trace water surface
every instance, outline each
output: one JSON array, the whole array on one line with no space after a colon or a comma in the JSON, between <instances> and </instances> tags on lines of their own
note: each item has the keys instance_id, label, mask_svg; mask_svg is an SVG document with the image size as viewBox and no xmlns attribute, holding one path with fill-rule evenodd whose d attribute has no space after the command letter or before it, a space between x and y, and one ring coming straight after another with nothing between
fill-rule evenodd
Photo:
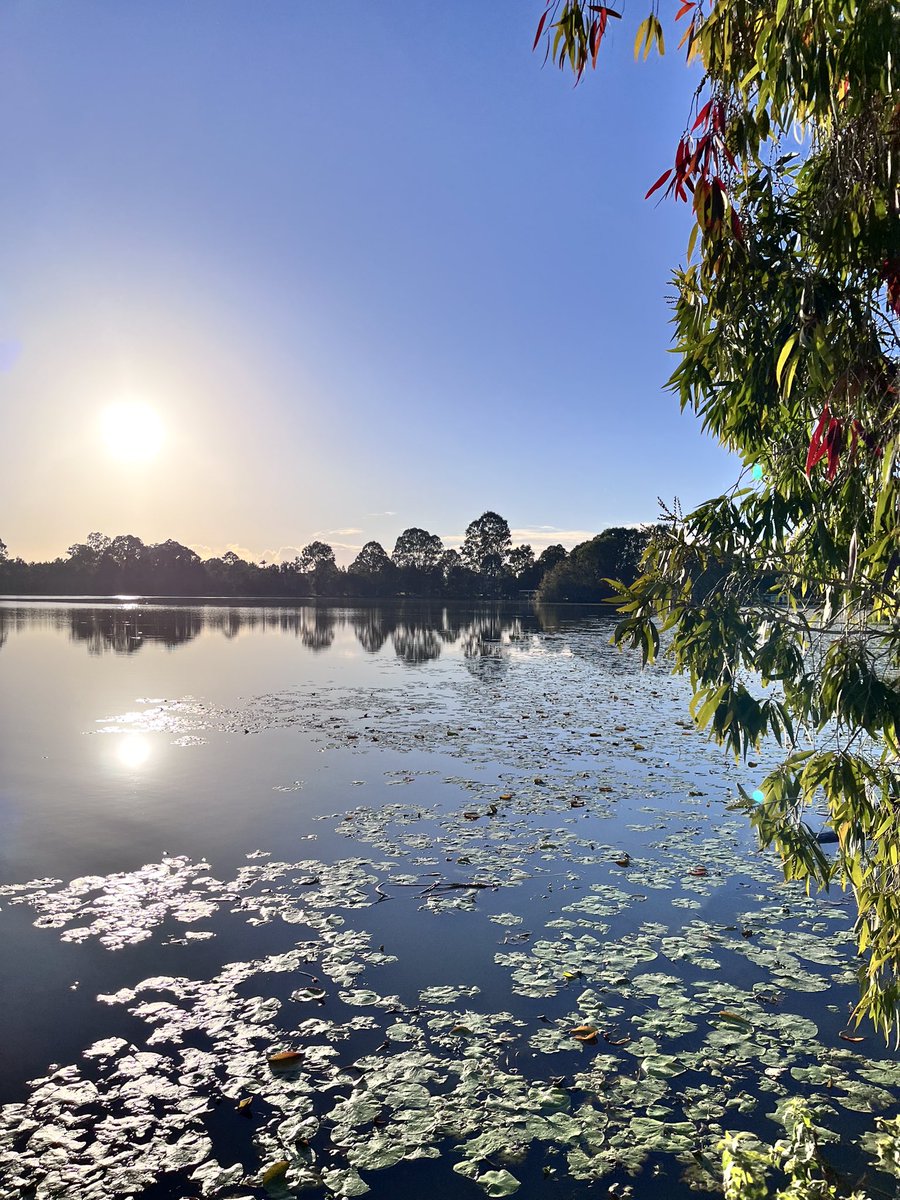
<instances>
[{"instance_id":1,"label":"water surface","mask_svg":"<svg viewBox=\"0 0 900 1200\"><path fill-rule=\"evenodd\" d=\"M730 810L738 782L751 789L766 764L736 767L690 726L684 683L610 648L611 619L595 611L503 612L412 606L378 609L0 601L0 936L3 945L0 1176L13 1196L277 1196L316 1186L336 1194L435 1195L580 1194L597 1180L634 1187L636 1196L710 1185L722 1129L778 1133L768 1114L796 1092L826 1105L845 1141L892 1107L900 1076L874 1040L849 1044L841 1037L855 993L847 903L841 895L812 899L783 884L776 863L756 852L743 815Z\"/></svg>"}]
</instances>

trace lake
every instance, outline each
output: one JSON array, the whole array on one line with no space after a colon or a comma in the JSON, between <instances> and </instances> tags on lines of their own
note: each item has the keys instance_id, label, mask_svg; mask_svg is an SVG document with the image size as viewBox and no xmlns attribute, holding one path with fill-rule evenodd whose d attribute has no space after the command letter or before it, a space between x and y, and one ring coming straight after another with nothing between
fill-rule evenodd
<instances>
[{"instance_id":1,"label":"lake","mask_svg":"<svg viewBox=\"0 0 900 1200\"><path fill-rule=\"evenodd\" d=\"M807 898L754 843L744 815L732 808L739 783L752 792L768 760L738 766L691 726L686 683L610 647L611 618L595 610L498 611L434 606L314 608L4 600L0 604L0 935L4 1034L0 1058L0 1195L27 1198L285 1197L323 1186L333 1195L387 1197L574 1196L632 1192L636 1198L710 1190L723 1129L780 1136L772 1114L792 1094L816 1100L843 1141L829 1151L836 1164L855 1170L853 1140L878 1114L895 1114L900 1068L873 1033L846 1029L856 991L851 901L841 893Z\"/></svg>"}]
</instances>

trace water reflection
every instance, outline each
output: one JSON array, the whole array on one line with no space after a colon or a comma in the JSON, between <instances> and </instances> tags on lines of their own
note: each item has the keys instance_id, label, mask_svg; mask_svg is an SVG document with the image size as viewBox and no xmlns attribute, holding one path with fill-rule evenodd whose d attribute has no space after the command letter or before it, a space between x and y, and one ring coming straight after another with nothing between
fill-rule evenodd
<instances>
[{"instance_id":1,"label":"water reflection","mask_svg":"<svg viewBox=\"0 0 900 1200\"><path fill-rule=\"evenodd\" d=\"M120 765L133 772L144 766L150 757L151 747L149 740L145 735L133 733L116 736L115 758Z\"/></svg>"},{"instance_id":2,"label":"water reflection","mask_svg":"<svg viewBox=\"0 0 900 1200\"><path fill-rule=\"evenodd\" d=\"M245 634L273 632L291 635L315 653L331 649L338 631L351 630L361 648L369 655L383 654L388 646L403 664L415 666L438 660L446 646L456 648L477 674L489 663L501 666L512 647L526 646L533 632L558 629L588 614L595 619L598 609L552 608L514 612L498 608L474 610L460 606L399 605L361 608L222 605L160 605L144 602L81 604L61 602L26 606L0 602L0 649L11 635L29 629L45 628L67 634L71 642L85 646L90 655L135 655L147 644L160 644L173 649L204 635L236 639Z\"/></svg>"}]
</instances>

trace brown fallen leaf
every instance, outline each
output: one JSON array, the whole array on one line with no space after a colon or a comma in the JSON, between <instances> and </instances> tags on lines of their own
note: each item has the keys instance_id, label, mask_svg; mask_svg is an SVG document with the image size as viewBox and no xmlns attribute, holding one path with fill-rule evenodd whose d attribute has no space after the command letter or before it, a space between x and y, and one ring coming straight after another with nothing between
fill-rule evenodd
<instances>
[{"instance_id":1,"label":"brown fallen leaf","mask_svg":"<svg viewBox=\"0 0 900 1200\"><path fill-rule=\"evenodd\" d=\"M268 1168L263 1175L261 1181L263 1186L267 1186L272 1183L281 1178L286 1174L289 1164L287 1160L280 1160Z\"/></svg>"},{"instance_id":2,"label":"brown fallen leaf","mask_svg":"<svg viewBox=\"0 0 900 1200\"><path fill-rule=\"evenodd\" d=\"M630 1036L626 1035L620 1038L617 1038L607 1031L604 1031L602 1035L605 1042L613 1046L619 1046L628 1044L632 1040Z\"/></svg>"},{"instance_id":3,"label":"brown fallen leaf","mask_svg":"<svg viewBox=\"0 0 900 1200\"><path fill-rule=\"evenodd\" d=\"M598 1030L592 1026L586 1025L582 1025L574 1028L570 1031L570 1035L577 1040L585 1044L592 1044L596 1043L598 1036Z\"/></svg>"},{"instance_id":4,"label":"brown fallen leaf","mask_svg":"<svg viewBox=\"0 0 900 1200\"><path fill-rule=\"evenodd\" d=\"M303 1056L299 1051L284 1050L268 1056L267 1063L274 1068L296 1066L303 1060Z\"/></svg>"},{"instance_id":5,"label":"brown fallen leaf","mask_svg":"<svg viewBox=\"0 0 900 1200\"><path fill-rule=\"evenodd\" d=\"M865 1039L863 1036L853 1035L845 1031L840 1031L838 1036L845 1041L856 1044L863 1042Z\"/></svg>"},{"instance_id":6,"label":"brown fallen leaf","mask_svg":"<svg viewBox=\"0 0 900 1200\"><path fill-rule=\"evenodd\" d=\"M628 867L631 863L631 858L628 853L624 853L614 860L615 865L622 867Z\"/></svg>"},{"instance_id":7,"label":"brown fallen leaf","mask_svg":"<svg viewBox=\"0 0 900 1200\"><path fill-rule=\"evenodd\" d=\"M481 814L477 812L467 811L463 813L464 819L471 821L477 820L480 818Z\"/></svg>"},{"instance_id":8,"label":"brown fallen leaf","mask_svg":"<svg viewBox=\"0 0 900 1200\"><path fill-rule=\"evenodd\" d=\"M252 1096L248 1096L240 1101L237 1106L237 1111L242 1115L247 1116L251 1115Z\"/></svg>"},{"instance_id":9,"label":"brown fallen leaf","mask_svg":"<svg viewBox=\"0 0 900 1200\"><path fill-rule=\"evenodd\" d=\"M571 808L581 808L585 807L585 801L581 799L576 798L570 800L569 804Z\"/></svg>"},{"instance_id":10,"label":"brown fallen leaf","mask_svg":"<svg viewBox=\"0 0 900 1200\"><path fill-rule=\"evenodd\" d=\"M697 866L689 870L688 874L697 877L706 877L709 873L708 869L704 866Z\"/></svg>"},{"instance_id":11,"label":"brown fallen leaf","mask_svg":"<svg viewBox=\"0 0 900 1200\"><path fill-rule=\"evenodd\" d=\"M498 796L499 801L509 801L513 799L512 793L505 793Z\"/></svg>"},{"instance_id":12,"label":"brown fallen leaf","mask_svg":"<svg viewBox=\"0 0 900 1200\"><path fill-rule=\"evenodd\" d=\"M728 1010L720 1010L717 1015L722 1019L746 1027L752 1027L752 1022L738 1013Z\"/></svg>"}]
</instances>

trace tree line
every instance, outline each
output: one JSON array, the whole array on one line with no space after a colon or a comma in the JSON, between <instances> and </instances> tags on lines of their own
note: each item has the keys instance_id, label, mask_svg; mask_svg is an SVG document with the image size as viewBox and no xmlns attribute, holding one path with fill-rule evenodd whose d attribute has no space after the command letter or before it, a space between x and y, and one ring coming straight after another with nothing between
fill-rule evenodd
<instances>
[{"instance_id":1,"label":"tree line","mask_svg":"<svg viewBox=\"0 0 900 1200\"><path fill-rule=\"evenodd\" d=\"M390 555L378 541L367 542L346 569L337 565L333 548L322 540L309 543L291 562L248 562L232 551L204 560L195 551L174 540L149 545L130 533L110 537L97 531L69 547L66 555L47 562L29 562L10 556L0 540L0 591L7 594L32 595L74 594L93 595L253 596L310 599L518 599L532 594L544 602L595 602L609 598L613 591L604 581L611 578L629 583L636 579L648 532L634 528L612 527L568 552L561 544L551 545L536 556L530 544L514 545L507 520L491 510L469 523L460 549L446 548L438 535L414 526L401 532Z\"/></svg>"}]
</instances>

